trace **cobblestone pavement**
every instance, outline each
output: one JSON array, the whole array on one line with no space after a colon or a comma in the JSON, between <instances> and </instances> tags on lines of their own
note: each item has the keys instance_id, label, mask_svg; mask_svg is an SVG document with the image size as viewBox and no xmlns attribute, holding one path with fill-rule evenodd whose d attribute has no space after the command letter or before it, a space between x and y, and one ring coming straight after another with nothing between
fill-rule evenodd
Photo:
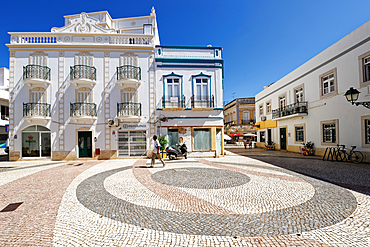
<instances>
[{"instance_id":1,"label":"cobblestone pavement","mask_svg":"<svg viewBox=\"0 0 370 247\"><path fill-rule=\"evenodd\" d=\"M149 168L151 160L137 160L129 159L119 160L27 165L0 171L0 246L357 246L370 246L370 197L366 190L370 184L362 174L356 176L325 171L332 168L317 158L306 159L287 153L236 149L221 159L185 159L166 162L165 168L157 161L154 168ZM14 211L4 212L7 204L22 202ZM366 172L366 166L353 166L352 173ZM340 164L340 169L346 171L348 164ZM342 184L358 190L345 188Z\"/></svg>"}]
</instances>

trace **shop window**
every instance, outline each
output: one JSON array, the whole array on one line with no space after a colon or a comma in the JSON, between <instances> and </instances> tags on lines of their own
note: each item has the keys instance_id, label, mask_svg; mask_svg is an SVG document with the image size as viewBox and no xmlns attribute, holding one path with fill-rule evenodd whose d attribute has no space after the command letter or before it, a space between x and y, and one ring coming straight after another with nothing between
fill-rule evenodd
<instances>
[{"instance_id":1,"label":"shop window","mask_svg":"<svg viewBox=\"0 0 370 247\"><path fill-rule=\"evenodd\" d=\"M197 151L210 151L211 149L211 136L210 129L194 129L194 150Z\"/></svg>"},{"instance_id":2,"label":"shop window","mask_svg":"<svg viewBox=\"0 0 370 247\"><path fill-rule=\"evenodd\" d=\"M260 134L260 142L263 142L264 144L265 140L265 131L261 131Z\"/></svg>"}]
</instances>

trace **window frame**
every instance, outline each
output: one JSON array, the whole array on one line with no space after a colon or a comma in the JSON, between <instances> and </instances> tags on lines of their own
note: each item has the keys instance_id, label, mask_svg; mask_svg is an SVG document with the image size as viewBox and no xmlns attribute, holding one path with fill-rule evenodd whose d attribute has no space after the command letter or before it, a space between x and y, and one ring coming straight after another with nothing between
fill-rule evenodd
<instances>
[{"instance_id":1,"label":"window frame","mask_svg":"<svg viewBox=\"0 0 370 247\"><path fill-rule=\"evenodd\" d=\"M370 148L370 143L366 143L366 127L365 120L369 120L370 122L370 115L364 115L366 116L361 116L361 137L362 147L365 148Z\"/></svg>"},{"instance_id":2,"label":"window frame","mask_svg":"<svg viewBox=\"0 0 370 247\"><path fill-rule=\"evenodd\" d=\"M324 146L337 146L335 145L339 144L339 121L338 119L334 119L332 120L320 121L321 139L321 145ZM330 124L335 124L335 130L336 138L335 142L324 142L324 125L328 125Z\"/></svg>"},{"instance_id":3,"label":"window frame","mask_svg":"<svg viewBox=\"0 0 370 247\"><path fill-rule=\"evenodd\" d=\"M167 79L179 79L179 99L177 100L181 101L183 97L183 75L175 74L173 71L171 74L165 75L162 76L163 84L163 88L162 86L163 92L163 98L166 100L170 100L166 98L168 98L168 94L166 89L168 88ZM167 107L170 108L172 107ZM185 105L185 102L184 103Z\"/></svg>"},{"instance_id":4,"label":"window frame","mask_svg":"<svg viewBox=\"0 0 370 247\"><path fill-rule=\"evenodd\" d=\"M334 68L324 73L319 76L319 90L320 99L323 99L337 95L338 95L337 76L337 68ZM334 90L332 91L327 92L329 93L324 94L324 84L323 79L326 77L331 75L332 74L333 74L334 80ZM329 84L329 90L330 88L330 82Z\"/></svg>"},{"instance_id":5,"label":"window frame","mask_svg":"<svg viewBox=\"0 0 370 247\"><path fill-rule=\"evenodd\" d=\"M196 75L192 75L192 96L194 96L194 100L200 100L196 98L197 92L196 85L196 80L199 79L204 80L202 79L207 79L207 90L208 96L207 100L211 101L212 95L212 76L210 75L203 74L203 72L199 73L201 74Z\"/></svg>"},{"instance_id":6,"label":"window frame","mask_svg":"<svg viewBox=\"0 0 370 247\"><path fill-rule=\"evenodd\" d=\"M264 116L264 111L263 107L264 109L263 104L260 104L259 107L259 116L261 116L259 117Z\"/></svg>"},{"instance_id":7,"label":"window frame","mask_svg":"<svg viewBox=\"0 0 370 247\"><path fill-rule=\"evenodd\" d=\"M265 103L266 105L266 115L269 114L273 113L272 112L271 100L270 100Z\"/></svg>"},{"instance_id":8,"label":"window frame","mask_svg":"<svg viewBox=\"0 0 370 247\"><path fill-rule=\"evenodd\" d=\"M306 143L306 132L305 125L304 123L302 124L295 124L294 127L294 142L295 144L299 144ZM296 130L298 127L302 127L303 129L303 141L297 141L297 134Z\"/></svg>"},{"instance_id":9,"label":"window frame","mask_svg":"<svg viewBox=\"0 0 370 247\"><path fill-rule=\"evenodd\" d=\"M370 51L369 51L365 53L360 55L358 58L359 74L359 88L361 88L365 86L370 85L370 79L366 81L364 79L364 60L369 57L370 57Z\"/></svg>"},{"instance_id":10,"label":"window frame","mask_svg":"<svg viewBox=\"0 0 370 247\"><path fill-rule=\"evenodd\" d=\"M136 91L136 89L131 87L128 87L121 90L121 103L138 103L137 89ZM128 101L130 102L124 101L124 94L128 94L126 93L130 93L134 94L132 95L134 99L134 101Z\"/></svg>"},{"instance_id":11,"label":"window frame","mask_svg":"<svg viewBox=\"0 0 370 247\"><path fill-rule=\"evenodd\" d=\"M293 88L294 98L294 103L298 103L298 102L297 101L297 90L300 90L301 88L302 92L302 101L300 102L299 103L303 102L305 102L305 95L304 84L302 84L298 86Z\"/></svg>"}]
</instances>

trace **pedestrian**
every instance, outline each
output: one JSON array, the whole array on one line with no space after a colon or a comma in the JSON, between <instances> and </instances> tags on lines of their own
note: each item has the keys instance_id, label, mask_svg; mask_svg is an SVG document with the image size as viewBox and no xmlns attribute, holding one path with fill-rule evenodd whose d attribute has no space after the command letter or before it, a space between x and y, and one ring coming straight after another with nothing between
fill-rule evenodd
<instances>
[{"instance_id":1,"label":"pedestrian","mask_svg":"<svg viewBox=\"0 0 370 247\"><path fill-rule=\"evenodd\" d=\"M243 139L245 150L247 146L247 139L245 139L247 138Z\"/></svg>"},{"instance_id":2,"label":"pedestrian","mask_svg":"<svg viewBox=\"0 0 370 247\"><path fill-rule=\"evenodd\" d=\"M164 168L165 166L165 164L160 155L160 146L161 148L159 141L158 143L157 136L155 135L153 136L154 144L154 148L152 156L151 164L151 168L155 167L154 166L155 160L157 157L162 163Z\"/></svg>"},{"instance_id":3,"label":"pedestrian","mask_svg":"<svg viewBox=\"0 0 370 247\"><path fill-rule=\"evenodd\" d=\"M249 148L252 148L252 139L250 139L249 144Z\"/></svg>"}]
</instances>

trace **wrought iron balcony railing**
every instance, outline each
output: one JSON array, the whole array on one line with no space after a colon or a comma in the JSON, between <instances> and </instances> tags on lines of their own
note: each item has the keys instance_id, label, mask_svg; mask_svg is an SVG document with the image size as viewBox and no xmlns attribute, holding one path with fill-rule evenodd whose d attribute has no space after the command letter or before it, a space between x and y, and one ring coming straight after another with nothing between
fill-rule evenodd
<instances>
[{"instance_id":1,"label":"wrought iron balcony railing","mask_svg":"<svg viewBox=\"0 0 370 247\"><path fill-rule=\"evenodd\" d=\"M230 122L225 122L224 125L234 125L234 121L228 121Z\"/></svg>"},{"instance_id":2,"label":"wrought iron balcony railing","mask_svg":"<svg viewBox=\"0 0 370 247\"><path fill-rule=\"evenodd\" d=\"M125 66L117 67L117 80L120 81L118 80L130 79L141 80L141 68L130 65L123 65Z\"/></svg>"},{"instance_id":3,"label":"wrought iron balcony railing","mask_svg":"<svg viewBox=\"0 0 370 247\"><path fill-rule=\"evenodd\" d=\"M175 97L163 96L162 99L162 107L165 108L185 108L185 96L179 96Z\"/></svg>"},{"instance_id":4,"label":"wrought iron balcony railing","mask_svg":"<svg viewBox=\"0 0 370 247\"><path fill-rule=\"evenodd\" d=\"M28 65L23 67L23 80L30 79L37 79L46 80L50 81L50 73L51 69L50 68L46 66L36 65Z\"/></svg>"},{"instance_id":5,"label":"wrought iron balcony railing","mask_svg":"<svg viewBox=\"0 0 370 247\"><path fill-rule=\"evenodd\" d=\"M23 117L50 117L50 111L51 105L46 103L23 103Z\"/></svg>"},{"instance_id":6,"label":"wrought iron balcony railing","mask_svg":"<svg viewBox=\"0 0 370 247\"><path fill-rule=\"evenodd\" d=\"M96 108L96 104L94 103L70 103L70 116L73 117L83 116L96 117L97 115Z\"/></svg>"},{"instance_id":7,"label":"wrought iron balcony railing","mask_svg":"<svg viewBox=\"0 0 370 247\"><path fill-rule=\"evenodd\" d=\"M205 96L193 95L191 98L191 107L194 108L214 108L214 95L210 96Z\"/></svg>"},{"instance_id":8,"label":"wrought iron balcony railing","mask_svg":"<svg viewBox=\"0 0 370 247\"><path fill-rule=\"evenodd\" d=\"M81 79L87 79L91 80L96 81L96 68L91 66L83 65L73 65L75 66L70 66L70 80Z\"/></svg>"},{"instance_id":9,"label":"wrought iron balcony railing","mask_svg":"<svg viewBox=\"0 0 370 247\"><path fill-rule=\"evenodd\" d=\"M117 115L118 117L123 116L141 116L141 103L137 103L126 102L122 103L117 103Z\"/></svg>"},{"instance_id":10,"label":"wrought iron balcony railing","mask_svg":"<svg viewBox=\"0 0 370 247\"><path fill-rule=\"evenodd\" d=\"M241 123L244 125L253 124L256 122L252 119L246 120L242 119L244 120L241 120Z\"/></svg>"},{"instance_id":11,"label":"wrought iron balcony railing","mask_svg":"<svg viewBox=\"0 0 370 247\"><path fill-rule=\"evenodd\" d=\"M299 102L290 105L284 106L286 107L276 109L272 111L272 117L273 119L282 117L296 114L301 113L308 113L308 106L307 102Z\"/></svg>"}]
</instances>

